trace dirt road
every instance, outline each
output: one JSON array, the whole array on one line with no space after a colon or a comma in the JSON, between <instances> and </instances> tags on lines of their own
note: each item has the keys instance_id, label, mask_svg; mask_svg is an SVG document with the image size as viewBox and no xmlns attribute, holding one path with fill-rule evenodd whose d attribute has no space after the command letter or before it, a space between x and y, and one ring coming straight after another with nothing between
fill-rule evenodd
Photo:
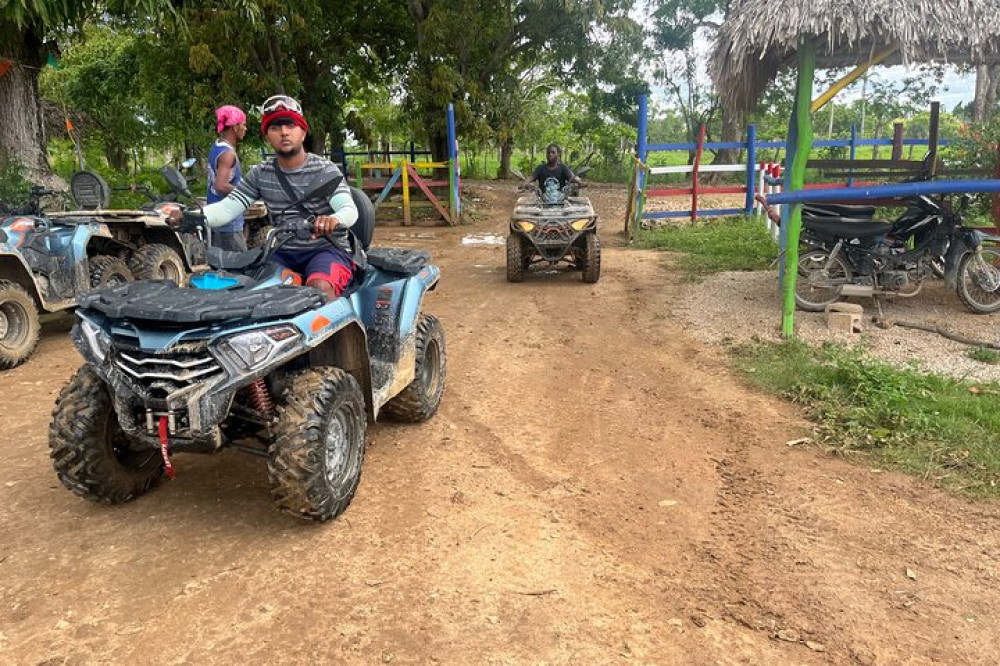
<instances>
[{"instance_id":1,"label":"dirt road","mask_svg":"<svg viewBox=\"0 0 1000 666\"><path fill-rule=\"evenodd\" d=\"M80 501L59 485L48 460L46 427L54 396L79 361L59 323L49 326L39 352L28 364L0 376L4 399L0 427L0 664L177 663L300 663L991 664L1000 655L997 506L958 500L908 478L833 459L818 450L785 444L808 430L793 407L746 389L715 350L689 337L671 311L680 289L658 255L615 248L624 201L609 190L591 191L605 220L604 274L597 285L584 285L576 274L534 276L519 286L504 282L502 247L460 244L468 233L502 232L515 193L505 187L474 188L484 219L462 229L379 229L380 244L428 247L443 270L443 283L425 304L446 327L450 369L442 410L425 426L373 425L360 491L346 515L325 526L302 525L273 510L261 461L236 453L176 459L179 477L132 504L111 508Z\"/></svg>"}]
</instances>

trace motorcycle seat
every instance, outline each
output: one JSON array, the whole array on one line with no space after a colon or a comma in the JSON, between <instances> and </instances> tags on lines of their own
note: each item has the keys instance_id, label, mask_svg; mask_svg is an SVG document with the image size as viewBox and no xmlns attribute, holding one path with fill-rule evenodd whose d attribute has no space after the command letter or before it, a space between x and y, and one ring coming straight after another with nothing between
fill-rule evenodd
<instances>
[{"instance_id":1,"label":"motorcycle seat","mask_svg":"<svg viewBox=\"0 0 1000 666\"><path fill-rule=\"evenodd\" d=\"M836 218L838 217L862 220L866 219L871 220L875 214L875 206L863 206L822 203L808 203L803 205L802 213L803 217L818 218Z\"/></svg>"},{"instance_id":2,"label":"motorcycle seat","mask_svg":"<svg viewBox=\"0 0 1000 666\"><path fill-rule=\"evenodd\" d=\"M886 235L892 227L889 223L874 221L861 221L854 219L837 217L835 218L803 219L803 228L820 234L846 238L865 238Z\"/></svg>"}]
</instances>

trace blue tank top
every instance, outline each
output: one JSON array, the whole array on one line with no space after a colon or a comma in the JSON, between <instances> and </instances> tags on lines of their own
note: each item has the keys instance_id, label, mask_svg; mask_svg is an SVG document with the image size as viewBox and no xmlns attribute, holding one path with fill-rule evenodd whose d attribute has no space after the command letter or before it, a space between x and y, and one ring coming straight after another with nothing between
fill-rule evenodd
<instances>
[{"instance_id":1,"label":"blue tank top","mask_svg":"<svg viewBox=\"0 0 1000 666\"><path fill-rule=\"evenodd\" d=\"M238 156L231 146L224 141L218 140L211 147L208 160L208 182L207 203L211 204L223 199L226 195L221 195L215 190L214 185L216 178L216 168L218 159L224 152L233 151L236 160L229 183L235 185L240 181L242 174ZM244 228L244 216L240 215L228 224L218 228L214 231L225 233L235 233L242 232Z\"/></svg>"}]
</instances>

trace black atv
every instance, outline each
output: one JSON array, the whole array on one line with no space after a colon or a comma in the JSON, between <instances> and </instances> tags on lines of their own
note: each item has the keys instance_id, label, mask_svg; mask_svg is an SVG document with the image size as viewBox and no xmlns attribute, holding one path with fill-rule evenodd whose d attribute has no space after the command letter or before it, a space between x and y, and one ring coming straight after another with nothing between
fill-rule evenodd
<instances>
[{"instance_id":1,"label":"black atv","mask_svg":"<svg viewBox=\"0 0 1000 666\"><path fill-rule=\"evenodd\" d=\"M600 245L597 233L597 216L588 198L578 196L578 185L570 183L560 190L556 186L543 191L532 185L532 192L518 198L510 222L510 229L506 244L506 258L507 278L508 282L522 282L529 267L540 263L551 267L566 261L572 268L582 271L583 282L596 283L600 276Z\"/></svg>"}]
</instances>

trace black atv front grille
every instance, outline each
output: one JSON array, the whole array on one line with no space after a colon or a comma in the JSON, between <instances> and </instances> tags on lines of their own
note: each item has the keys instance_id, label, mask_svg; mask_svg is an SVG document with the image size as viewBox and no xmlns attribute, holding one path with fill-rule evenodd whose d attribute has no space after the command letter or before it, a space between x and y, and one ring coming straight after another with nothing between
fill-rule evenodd
<instances>
[{"instance_id":1,"label":"black atv front grille","mask_svg":"<svg viewBox=\"0 0 1000 666\"><path fill-rule=\"evenodd\" d=\"M534 242L539 245L564 245L568 243L575 233L568 224L550 222L538 224L531 233L531 237Z\"/></svg>"},{"instance_id":2,"label":"black atv front grille","mask_svg":"<svg viewBox=\"0 0 1000 666\"><path fill-rule=\"evenodd\" d=\"M163 397L177 391L216 376L223 372L222 366L204 348L184 353L166 353L154 354L132 349L117 349L113 357L113 363L116 368L129 378L131 382L143 388L150 398Z\"/></svg>"}]
</instances>

